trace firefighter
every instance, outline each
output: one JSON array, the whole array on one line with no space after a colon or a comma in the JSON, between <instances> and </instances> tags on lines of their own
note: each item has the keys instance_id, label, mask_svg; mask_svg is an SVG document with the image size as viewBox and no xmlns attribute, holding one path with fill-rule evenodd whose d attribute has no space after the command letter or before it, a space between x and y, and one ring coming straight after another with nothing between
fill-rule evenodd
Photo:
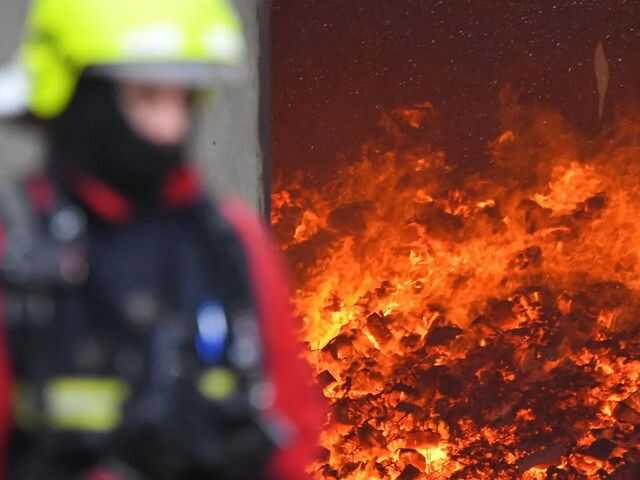
<instances>
[{"instance_id":1,"label":"firefighter","mask_svg":"<svg viewBox=\"0 0 640 480\"><path fill-rule=\"evenodd\" d=\"M5 479L50 479L301 479L315 451L316 434L325 409L313 387L295 339L280 260L256 218L241 203L208 199L184 153L193 127L193 106L218 83L241 80L246 49L240 22L228 0L35 0L30 11L24 41L15 64L0 83L0 111L28 119L44 131L46 146L43 170L14 186L1 188L0 207L3 228L0 269L3 288L0 376L0 420Z\"/></svg>"}]
</instances>

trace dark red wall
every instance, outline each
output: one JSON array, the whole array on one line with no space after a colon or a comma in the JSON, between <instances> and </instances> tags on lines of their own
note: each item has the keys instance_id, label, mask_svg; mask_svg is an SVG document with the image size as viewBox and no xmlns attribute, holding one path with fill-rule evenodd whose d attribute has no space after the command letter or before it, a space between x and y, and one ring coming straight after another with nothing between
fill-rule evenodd
<instances>
[{"instance_id":1,"label":"dark red wall","mask_svg":"<svg viewBox=\"0 0 640 480\"><path fill-rule=\"evenodd\" d=\"M497 131L498 92L505 81L513 84L527 101L545 102L557 108L578 127L589 133L598 128L593 56L596 43L603 39L611 69L610 90L607 118L611 117L615 106L628 105L631 98L636 98L640 85L640 3L635 0L550 1L455 0L274 0L272 13L273 123L273 159L276 175L291 168L304 168L322 175L332 170L337 152L353 149L374 132L380 111L402 104L431 100L443 115L444 146L456 162L482 164L485 144Z\"/></svg>"}]
</instances>

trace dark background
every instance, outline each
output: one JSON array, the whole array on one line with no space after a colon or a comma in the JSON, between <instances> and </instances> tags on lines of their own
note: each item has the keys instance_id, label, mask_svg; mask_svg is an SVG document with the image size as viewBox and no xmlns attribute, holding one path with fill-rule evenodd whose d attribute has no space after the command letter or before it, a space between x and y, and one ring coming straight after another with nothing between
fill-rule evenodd
<instances>
[{"instance_id":1,"label":"dark background","mask_svg":"<svg viewBox=\"0 0 640 480\"><path fill-rule=\"evenodd\" d=\"M640 0L557 1L451 0L272 0L272 127L274 172L276 177L299 168L321 177L334 171L337 152L349 153L374 134L380 113L396 106L430 100L442 115L444 147L455 162L482 162L487 141L498 132L499 90L506 82L512 85L526 102L542 102L553 106L585 134L592 134L602 127L597 114L597 96L593 61L596 44L602 39L611 71L604 122L610 121L618 110L634 107L640 88Z\"/></svg>"}]
</instances>

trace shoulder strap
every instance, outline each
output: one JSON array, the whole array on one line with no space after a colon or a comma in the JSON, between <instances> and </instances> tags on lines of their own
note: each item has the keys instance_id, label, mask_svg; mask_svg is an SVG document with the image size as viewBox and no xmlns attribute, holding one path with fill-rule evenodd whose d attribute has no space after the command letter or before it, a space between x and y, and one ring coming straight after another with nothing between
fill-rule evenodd
<instances>
[{"instance_id":1,"label":"shoulder strap","mask_svg":"<svg viewBox=\"0 0 640 480\"><path fill-rule=\"evenodd\" d=\"M272 396L271 384L266 374L259 321L257 317L257 302L250 278L247 254L244 249L242 239L213 203L205 199L195 207L196 223L201 237L204 242L213 262L222 270L224 279L221 286L223 290L225 309L229 318L230 327L232 334L230 349L230 360L247 381L252 395L252 401L258 410L267 408Z\"/></svg>"},{"instance_id":2,"label":"shoulder strap","mask_svg":"<svg viewBox=\"0 0 640 480\"><path fill-rule=\"evenodd\" d=\"M0 219L3 223L6 234L5 250L0 266L0 280L6 287L21 290L41 290L76 285L84 280L87 266L81 251L81 246L86 226L86 220L81 211L56 193L49 208L45 210L31 196L26 183L21 185L6 184L0 186Z\"/></svg>"}]
</instances>

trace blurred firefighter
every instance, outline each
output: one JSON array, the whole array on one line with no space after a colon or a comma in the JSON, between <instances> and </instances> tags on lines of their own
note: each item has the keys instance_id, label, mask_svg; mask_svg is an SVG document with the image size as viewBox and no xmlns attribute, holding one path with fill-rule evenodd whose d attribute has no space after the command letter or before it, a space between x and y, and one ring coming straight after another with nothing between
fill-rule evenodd
<instances>
[{"instance_id":1,"label":"blurred firefighter","mask_svg":"<svg viewBox=\"0 0 640 480\"><path fill-rule=\"evenodd\" d=\"M44 171L11 188L1 188L3 313L1 395L2 452L7 456L5 478L22 479L300 479L314 452L317 431L324 411L319 395L309 385L309 372L301 359L287 305L287 292L277 256L258 222L241 204L208 200L184 154L192 128L193 106L218 82L241 80L246 49L239 18L226 0L39 0L33 2L17 64L5 72L0 108L36 123L45 131L47 145Z\"/></svg>"}]
</instances>

